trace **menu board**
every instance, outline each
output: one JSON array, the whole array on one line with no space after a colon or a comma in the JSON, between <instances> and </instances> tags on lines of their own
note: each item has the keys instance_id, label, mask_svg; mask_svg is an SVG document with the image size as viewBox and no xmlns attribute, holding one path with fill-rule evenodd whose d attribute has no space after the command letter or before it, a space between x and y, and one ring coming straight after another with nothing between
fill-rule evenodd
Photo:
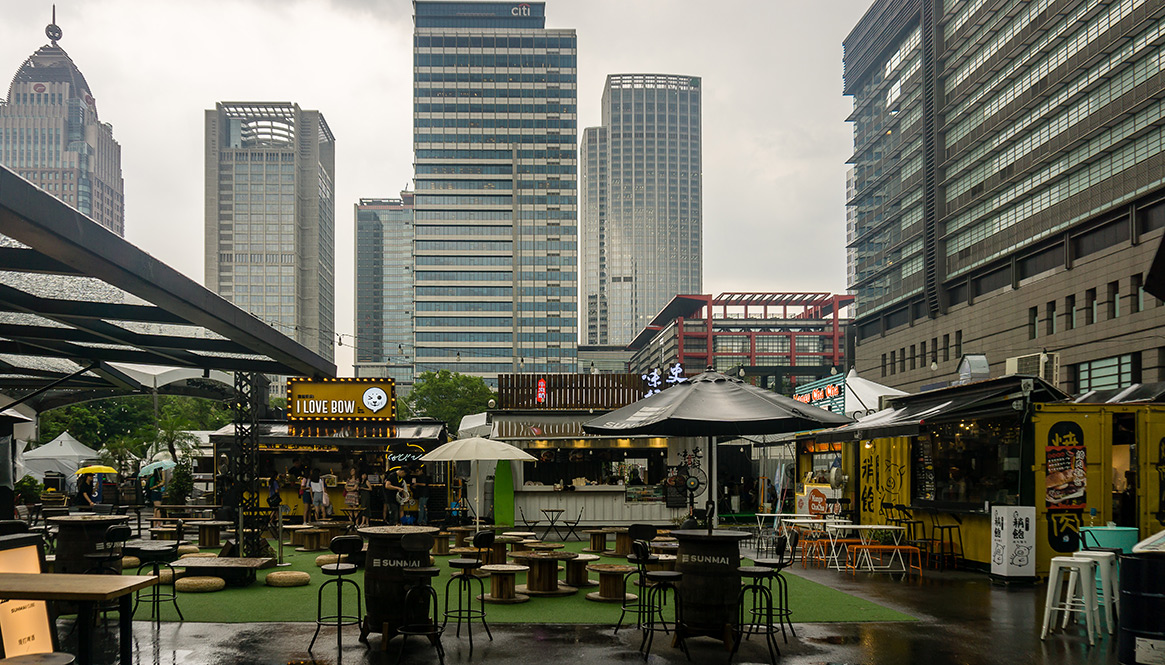
<instances>
[{"instance_id":1,"label":"menu board","mask_svg":"<svg viewBox=\"0 0 1165 665\"><path fill-rule=\"evenodd\" d=\"M53 651L52 633L45 601L23 600L0 600L0 636L2 640L5 658L28 654L49 653ZM0 549L0 572L40 574L41 570L38 550L35 544L8 549Z\"/></svg>"},{"instance_id":2,"label":"menu board","mask_svg":"<svg viewBox=\"0 0 1165 665\"><path fill-rule=\"evenodd\" d=\"M936 490L933 458L932 453L932 443L928 435L923 434L918 437L914 461L914 475L915 499L932 502L936 497Z\"/></svg>"}]
</instances>

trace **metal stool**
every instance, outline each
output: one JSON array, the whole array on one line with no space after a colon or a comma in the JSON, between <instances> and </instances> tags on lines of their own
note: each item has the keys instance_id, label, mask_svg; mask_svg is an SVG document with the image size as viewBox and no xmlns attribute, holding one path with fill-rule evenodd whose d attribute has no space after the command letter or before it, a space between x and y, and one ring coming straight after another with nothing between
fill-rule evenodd
<instances>
[{"instance_id":1,"label":"metal stool","mask_svg":"<svg viewBox=\"0 0 1165 665\"><path fill-rule=\"evenodd\" d=\"M1077 612L1085 614L1088 640L1090 646L1094 644L1094 635L1099 618L1095 579L1096 569L1096 561L1092 559L1071 557L1052 557L1049 575L1041 639L1046 639L1049 629L1055 627L1056 620L1055 611L1065 612L1064 626L1066 626L1068 613ZM1068 581L1065 594L1061 593L1061 582L1063 573L1068 573ZM1077 583L1081 584L1081 590L1077 592Z\"/></svg>"},{"instance_id":2,"label":"metal stool","mask_svg":"<svg viewBox=\"0 0 1165 665\"><path fill-rule=\"evenodd\" d=\"M787 542L784 536L778 538L775 548L776 558L772 559L758 559L754 561L755 565L770 568L774 571L774 575L768 579L770 593L772 589L772 581L776 580L777 588L776 593L773 597L774 604L773 613L781 627L783 638L787 644L787 636L784 625L788 625L788 630L796 637L795 630L791 621L791 609L789 605L787 581L781 572L795 561L795 554L798 543L799 533L791 529Z\"/></svg>"},{"instance_id":3,"label":"metal stool","mask_svg":"<svg viewBox=\"0 0 1165 665\"><path fill-rule=\"evenodd\" d=\"M1091 559L1097 562L1100 589L1101 593L1099 600L1104 607L1107 630L1110 635L1114 634L1117 610L1116 591L1119 584L1117 561L1117 555L1111 552L1091 550L1083 550L1072 555L1072 557Z\"/></svg>"},{"instance_id":4,"label":"metal stool","mask_svg":"<svg viewBox=\"0 0 1165 665\"><path fill-rule=\"evenodd\" d=\"M171 564L177 557L177 543L169 544L156 544L152 543L134 548L141 562L137 572L138 576L148 569L153 576L160 577L160 571L163 566L170 571L171 584L177 579L175 569ZM173 603L180 620L185 620L177 603L177 592L172 588L169 592L161 591L161 584L154 584L148 589L140 590L135 593L134 616L143 593L147 593L147 600L151 608L150 618L160 624L160 603L169 601Z\"/></svg>"},{"instance_id":5,"label":"metal stool","mask_svg":"<svg viewBox=\"0 0 1165 665\"><path fill-rule=\"evenodd\" d=\"M675 628L680 647L690 662L691 658L680 628L683 624L682 600L676 585L682 580L682 573L674 571L646 571L646 582L649 586L645 587L646 598L643 603L643 613L644 620L640 627L643 634L640 646L640 650L645 661L648 659L655 632L662 629L665 633L670 632L668 623L663 616L663 609L667 601L667 593L670 589L675 609L675 620L670 625ZM647 547L645 541L635 541L632 548ZM658 614L660 621L654 619Z\"/></svg>"},{"instance_id":6,"label":"metal stool","mask_svg":"<svg viewBox=\"0 0 1165 665\"><path fill-rule=\"evenodd\" d=\"M358 583L346 577L357 570L356 564L342 562L343 557L359 554L363 548L363 539L359 536L344 535L333 538L330 545L330 550L342 559L338 562L321 566L321 573L335 578L326 581L320 586L317 596L317 626L308 650L310 654L322 626L336 626L338 649L342 644L342 626L359 625L363 622L360 614L361 602L361 591ZM356 590L356 612L353 616L345 614L343 608L343 589L346 584L351 584ZM323 613L323 596L328 585L335 585L337 603L335 615L325 615Z\"/></svg>"},{"instance_id":7,"label":"metal stool","mask_svg":"<svg viewBox=\"0 0 1165 665\"><path fill-rule=\"evenodd\" d=\"M952 563L952 568L958 569L958 559L964 552L960 526L956 524L939 524L937 512L931 512L931 537L930 550L928 554L928 560L933 557L937 557L939 570L945 570L946 560L949 555ZM958 538L958 551L955 550L955 537ZM950 546L949 553L947 546L948 542Z\"/></svg>"},{"instance_id":8,"label":"metal stool","mask_svg":"<svg viewBox=\"0 0 1165 665\"><path fill-rule=\"evenodd\" d=\"M737 568L741 576L750 581L742 587L738 597L738 624L732 650L729 656L730 663L743 639L759 633L764 633L770 657L770 662L774 665L780 652L775 640L776 627L774 623L776 616L774 611L773 598L770 588L772 578L776 576L776 571L772 568L760 566L747 566Z\"/></svg>"},{"instance_id":9,"label":"metal stool","mask_svg":"<svg viewBox=\"0 0 1165 665\"><path fill-rule=\"evenodd\" d=\"M410 583L406 590L404 601L404 622L396 631L403 636L397 661L398 664L403 656L405 644L409 636L428 636L435 647L442 665L444 661L444 650L440 640L444 626L438 623L439 611L437 594L431 583L431 579L440 575L440 569L432 566L402 568L402 572L406 581ZM434 543L433 535L426 533L402 535L401 546L406 552L419 552L427 556Z\"/></svg>"},{"instance_id":10,"label":"metal stool","mask_svg":"<svg viewBox=\"0 0 1165 665\"><path fill-rule=\"evenodd\" d=\"M636 627L641 628L645 621L645 609L647 605L647 564L658 562L658 556L651 554L649 543L657 535L657 528L651 525L633 524L628 529L628 534L632 540L632 551L627 557L628 563L636 566L636 570L627 574L624 578L624 600L622 604L620 617L614 630L616 635L628 611L636 615ZM634 580L634 586L639 593L633 594L633 600L627 600L626 588L628 580ZM636 543L643 543L642 549L637 547Z\"/></svg>"},{"instance_id":11,"label":"metal stool","mask_svg":"<svg viewBox=\"0 0 1165 665\"><path fill-rule=\"evenodd\" d=\"M446 585L444 603L445 609L442 630L446 627L450 619L454 619L457 626L457 636L460 637L460 629L462 621L466 622L471 658L473 649L472 630L472 622L475 618L481 620L492 642L492 635L485 617L485 598L486 593L483 580L472 573L482 565L483 551L492 547L495 534L491 531L480 531L474 535L472 545L479 550L479 559L457 558L448 560L448 565L459 572L453 575ZM473 594L472 581L478 582L480 590L479 600L480 608L476 609L472 607ZM457 587L457 607L451 607L449 600L450 589L455 583Z\"/></svg>"},{"instance_id":12,"label":"metal stool","mask_svg":"<svg viewBox=\"0 0 1165 665\"><path fill-rule=\"evenodd\" d=\"M106 530L104 543L102 548L95 552L86 553L82 556L89 564L86 574L121 574L120 567L115 565L122 557L122 551L124 544L133 535L130 527L126 525L111 525Z\"/></svg>"}]
</instances>

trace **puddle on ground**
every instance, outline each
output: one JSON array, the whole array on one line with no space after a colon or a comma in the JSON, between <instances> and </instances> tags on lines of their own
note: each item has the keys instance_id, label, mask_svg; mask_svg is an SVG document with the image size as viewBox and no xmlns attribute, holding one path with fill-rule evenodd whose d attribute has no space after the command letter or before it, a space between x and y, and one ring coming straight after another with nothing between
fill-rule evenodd
<instances>
[{"instance_id":1,"label":"puddle on ground","mask_svg":"<svg viewBox=\"0 0 1165 665\"><path fill-rule=\"evenodd\" d=\"M807 641L819 643L837 645L856 644L861 641L861 636L828 636L819 638L805 638ZM825 665L846 665L844 664L826 663Z\"/></svg>"}]
</instances>

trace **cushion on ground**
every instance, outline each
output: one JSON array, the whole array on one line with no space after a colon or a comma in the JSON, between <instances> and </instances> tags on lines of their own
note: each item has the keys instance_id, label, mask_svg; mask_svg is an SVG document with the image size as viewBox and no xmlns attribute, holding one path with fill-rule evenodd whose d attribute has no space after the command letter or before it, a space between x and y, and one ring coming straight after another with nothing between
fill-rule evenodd
<instances>
[{"instance_id":1,"label":"cushion on ground","mask_svg":"<svg viewBox=\"0 0 1165 665\"><path fill-rule=\"evenodd\" d=\"M124 556L122 559L122 570L134 569L136 570L141 564L139 557L129 556Z\"/></svg>"},{"instance_id":2,"label":"cushion on ground","mask_svg":"<svg viewBox=\"0 0 1165 665\"><path fill-rule=\"evenodd\" d=\"M198 553L200 552L199 546L194 545L180 545L177 551L179 555Z\"/></svg>"},{"instance_id":3,"label":"cushion on ground","mask_svg":"<svg viewBox=\"0 0 1165 665\"><path fill-rule=\"evenodd\" d=\"M195 576L181 578L174 583L175 589L180 592L197 593L212 592L221 590L226 587L223 578L213 577Z\"/></svg>"},{"instance_id":4,"label":"cushion on ground","mask_svg":"<svg viewBox=\"0 0 1165 665\"><path fill-rule=\"evenodd\" d=\"M172 585L174 581L174 570L166 568L161 568L159 571L159 584L164 585Z\"/></svg>"},{"instance_id":5,"label":"cushion on ground","mask_svg":"<svg viewBox=\"0 0 1165 665\"><path fill-rule=\"evenodd\" d=\"M303 586L310 583L310 576L307 572L299 571L276 571L268 574L265 578L265 585L275 587L286 587Z\"/></svg>"},{"instance_id":6,"label":"cushion on ground","mask_svg":"<svg viewBox=\"0 0 1165 665\"><path fill-rule=\"evenodd\" d=\"M315 565L319 567L329 564L333 564L341 562L347 562L347 558L343 555L331 554L324 554L316 557L315 561Z\"/></svg>"},{"instance_id":7,"label":"cushion on ground","mask_svg":"<svg viewBox=\"0 0 1165 665\"><path fill-rule=\"evenodd\" d=\"M184 554L178 558L180 559L193 558L216 558L217 554L210 552L195 552Z\"/></svg>"}]
</instances>

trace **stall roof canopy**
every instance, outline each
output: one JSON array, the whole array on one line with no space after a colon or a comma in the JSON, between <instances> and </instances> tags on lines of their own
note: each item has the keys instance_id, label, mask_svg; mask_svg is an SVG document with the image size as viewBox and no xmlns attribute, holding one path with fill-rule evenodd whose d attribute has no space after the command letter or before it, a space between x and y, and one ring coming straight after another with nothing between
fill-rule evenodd
<instances>
[{"instance_id":1,"label":"stall roof canopy","mask_svg":"<svg viewBox=\"0 0 1165 665\"><path fill-rule=\"evenodd\" d=\"M1111 404L1126 403L1148 403L1165 401L1165 383L1156 383L1142 384L1138 383L1124 388L1116 389L1092 390L1073 397L1072 402L1077 403L1086 403L1090 404L1107 403Z\"/></svg>"},{"instance_id":2,"label":"stall roof canopy","mask_svg":"<svg viewBox=\"0 0 1165 665\"><path fill-rule=\"evenodd\" d=\"M355 433L348 435L314 436L290 435L288 422L280 422L264 422L259 424L259 438L260 446L276 444L281 445L291 444L309 446L324 445L342 447L373 446L387 446L400 443L439 444L445 443L448 439L445 423L437 421L399 421L390 424L394 437L362 437ZM214 443L228 443L235 438L235 428L233 424L229 424L210 434L210 440Z\"/></svg>"},{"instance_id":3,"label":"stall roof canopy","mask_svg":"<svg viewBox=\"0 0 1165 665\"><path fill-rule=\"evenodd\" d=\"M1012 411L1014 401L1023 397L1025 384L1030 380L1030 401L1038 403L1064 401L1069 396L1038 377L1018 375L1010 375L923 393L898 397L891 400L891 406L842 427L803 434L800 438L826 442L848 441L919 435L926 421L943 421L971 416L982 416Z\"/></svg>"},{"instance_id":4,"label":"stall roof canopy","mask_svg":"<svg viewBox=\"0 0 1165 665\"><path fill-rule=\"evenodd\" d=\"M335 365L6 169L0 166L0 391L15 398L64 378L57 389L140 390L142 383L109 363L123 363L193 369L256 372L284 375L336 376Z\"/></svg>"},{"instance_id":5,"label":"stall roof canopy","mask_svg":"<svg viewBox=\"0 0 1165 665\"><path fill-rule=\"evenodd\" d=\"M606 435L596 435L583 432L582 423L595 417L595 413L581 412L570 414L551 414L544 411L518 413L494 413L492 417L493 426L490 438L505 441L540 440L608 439L619 438L659 438L655 435L616 436Z\"/></svg>"}]
</instances>

